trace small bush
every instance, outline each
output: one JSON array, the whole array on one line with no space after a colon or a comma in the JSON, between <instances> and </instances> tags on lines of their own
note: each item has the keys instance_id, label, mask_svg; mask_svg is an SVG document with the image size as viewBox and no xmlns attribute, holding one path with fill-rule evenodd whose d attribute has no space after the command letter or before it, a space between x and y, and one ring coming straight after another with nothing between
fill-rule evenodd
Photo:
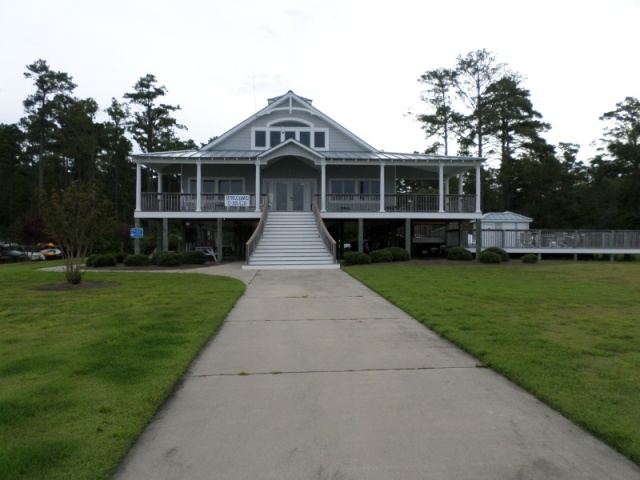
<instances>
[{"instance_id":1,"label":"small bush","mask_svg":"<svg viewBox=\"0 0 640 480\"><path fill-rule=\"evenodd\" d=\"M119 252L114 254L116 258L118 264L120 264L124 262L124 260L127 256L127 254L123 252Z\"/></svg>"},{"instance_id":2,"label":"small bush","mask_svg":"<svg viewBox=\"0 0 640 480\"><path fill-rule=\"evenodd\" d=\"M154 256L156 265L168 267L181 265L180 257L177 253L171 252L162 252Z\"/></svg>"},{"instance_id":3,"label":"small bush","mask_svg":"<svg viewBox=\"0 0 640 480\"><path fill-rule=\"evenodd\" d=\"M95 267L95 260L98 255L99 254L90 254L85 261L85 265L88 267Z\"/></svg>"},{"instance_id":4,"label":"small bush","mask_svg":"<svg viewBox=\"0 0 640 480\"><path fill-rule=\"evenodd\" d=\"M510 259L508 252L507 253L504 249L497 247L490 247L485 249L484 248L483 252L491 252L497 254L500 258L502 262L508 262Z\"/></svg>"},{"instance_id":5,"label":"small bush","mask_svg":"<svg viewBox=\"0 0 640 480\"><path fill-rule=\"evenodd\" d=\"M134 255L129 255L125 258L123 262L125 266L146 266L151 265L151 260L148 256L141 254L132 254Z\"/></svg>"},{"instance_id":6,"label":"small bush","mask_svg":"<svg viewBox=\"0 0 640 480\"><path fill-rule=\"evenodd\" d=\"M110 266L114 266L118 263L115 255L109 254L92 254L87 258L86 265L89 267L97 268Z\"/></svg>"},{"instance_id":7,"label":"small bush","mask_svg":"<svg viewBox=\"0 0 640 480\"><path fill-rule=\"evenodd\" d=\"M501 258L499 254L492 251L483 251L480 256L479 259L481 263L490 264L500 264L501 262Z\"/></svg>"},{"instance_id":8,"label":"small bush","mask_svg":"<svg viewBox=\"0 0 640 480\"><path fill-rule=\"evenodd\" d=\"M387 249L378 249L371 252L371 261L374 263L393 262L393 256L391 252Z\"/></svg>"},{"instance_id":9,"label":"small bush","mask_svg":"<svg viewBox=\"0 0 640 480\"><path fill-rule=\"evenodd\" d=\"M361 252L347 252L344 256L344 258L346 265L352 265L369 264L372 262L371 258L368 254Z\"/></svg>"},{"instance_id":10,"label":"small bush","mask_svg":"<svg viewBox=\"0 0 640 480\"><path fill-rule=\"evenodd\" d=\"M204 252L197 250L193 251L185 251L180 254L180 259L183 264L192 265L198 265L206 263L207 257Z\"/></svg>"},{"instance_id":11,"label":"small bush","mask_svg":"<svg viewBox=\"0 0 640 480\"><path fill-rule=\"evenodd\" d=\"M462 247L453 247L448 251L447 259L453 261L470 261L473 259L473 255L469 251Z\"/></svg>"},{"instance_id":12,"label":"small bush","mask_svg":"<svg viewBox=\"0 0 640 480\"><path fill-rule=\"evenodd\" d=\"M388 247L387 249L392 255L393 262L394 261L404 261L409 260L409 254L404 248L398 247Z\"/></svg>"},{"instance_id":13,"label":"small bush","mask_svg":"<svg viewBox=\"0 0 640 480\"><path fill-rule=\"evenodd\" d=\"M534 264L538 262L538 256L534 254L526 254L521 259L523 263L527 263Z\"/></svg>"}]
</instances>

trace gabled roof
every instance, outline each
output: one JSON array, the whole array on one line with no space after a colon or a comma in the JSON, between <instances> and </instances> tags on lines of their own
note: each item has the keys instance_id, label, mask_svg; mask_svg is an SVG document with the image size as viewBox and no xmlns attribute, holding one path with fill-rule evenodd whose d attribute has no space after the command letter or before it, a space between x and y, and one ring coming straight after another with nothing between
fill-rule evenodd
<instances>
[{"instance_id":1,"label":"gabled roof","mask_svg":"<svg viewBox=\"0 0 640 480\"><path fill-rule=\"evenodd\" d=\"M322 154L304 145L296 140L291 138L265 151L261 152L257 155L261 160L261 163L267 162L273 158L285 155L301 155L305 157L311 157L320 160L324 158Z\"/></svg>"},{"instance_id":2,"label":"gabled roof","mask_svg":"<svg viewBox=\"0 0 640 480\"><path fill-rule=\"evenodd\" d=\"M375 152L376 149L355 135L338 123L313 106L311 100L297 95L292 90L281 96L272 98L268 100L268 105L261 110L211 142L200 150L208 150L213 149L228 138L254 121L261 116L268 115L273 112L287 110L291 113L295 111L303 111L322 119L334 128L338 130L362 147L363 151Z\"/></svg>"},{"instance_id":3,"label":"gabled roof","mask_svg":"<svg viewBox=\"0 0 640 480\"><path fill-rule=\"evenodd\" d=\"M533 222L533 219L513 212L505 211L507 212L488 212L482 216L482 221L507 222Z\"/></svg>"}]
</instances>

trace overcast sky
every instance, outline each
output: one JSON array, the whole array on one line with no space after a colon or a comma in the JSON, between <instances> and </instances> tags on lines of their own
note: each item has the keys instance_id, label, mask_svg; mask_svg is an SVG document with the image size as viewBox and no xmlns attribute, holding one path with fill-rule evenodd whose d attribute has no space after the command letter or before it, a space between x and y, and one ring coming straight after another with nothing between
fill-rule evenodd
<instances>
[{"instance_id":1,"label":"overcast sky","mask_svg":"<svg viewBox=\"0 0 640 480\"><path fill-rule=\"evenodd\" d=\"M317 108L374 147L390 152L422 151L429 145L413 115L424 111L419 76L427 70L453 66L458 55L485 47L523 76L535 107L553 127L547 138L551 143L572 142L581 144L580 159L585 160L594 153L588 144L601 137L603 124L598 118L628 96L640 97L638 44L639 40L640 0L540 0L533 2L486 0L431 1L427 0L180 0L0 0L0 123L16 123L23 115L22 102L35 88L23 75L26 66L41 58L47 61L51 69L68 73L78 85L75 94L81 98L92 97L105 109L113 96L119 99L143 76L150 72L170 91L164 102L182 106L175 118L190 129L180 137L193 139L199 144L224 133L266 105L266 99L291 91L313 100Z\"/></svg>"}]
</instances>

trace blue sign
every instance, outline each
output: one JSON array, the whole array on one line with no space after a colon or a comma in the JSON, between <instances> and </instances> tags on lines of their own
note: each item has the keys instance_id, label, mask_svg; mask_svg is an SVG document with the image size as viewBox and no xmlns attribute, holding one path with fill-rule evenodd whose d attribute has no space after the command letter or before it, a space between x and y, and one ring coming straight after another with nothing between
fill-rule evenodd
<instances>
[{"instance_id":1,"label":"blue sign","mask_svg":"<svg viewBox=\"0 0 640 480\"><path fill-rule=\"evenodd\" d=\"M143 238L144 236L144 229L142 228L131 228L130 231L130 237L135 239L138 238Z\"/></svg>"}]
</instances>

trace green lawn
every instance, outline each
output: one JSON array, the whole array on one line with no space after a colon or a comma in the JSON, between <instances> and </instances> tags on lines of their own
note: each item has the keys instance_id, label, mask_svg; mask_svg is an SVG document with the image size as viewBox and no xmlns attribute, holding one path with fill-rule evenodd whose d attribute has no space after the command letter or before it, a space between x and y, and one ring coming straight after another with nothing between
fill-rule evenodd
<instances>
[{"instance_id":1,"label":"green lawn","mask_svg":"<svg viewBox=\"0 0 640 480\"><path fill-rule=\"evenodd\" d=\"M484 364L498 371L581 425L636 462L640 464L640 264L599 262L526 265L512 260L509 265L438 265L381 264L344 268L347 272L428 326L475 356Z\"/></svg>"},{"instance_id":2,"label":"green lawn","mask_svg":"<svg viewBox=\"0 0 640 480\"><path fill-rule=\"evenodd\" d=\"M34 291L35 286L64 282L63 274L35 271L40 265L0 265L0 479L108 479L130 446L172 390L176 382L198 352L219 327L245 288L243 283L234 279L194 274L128 273L86 273L85 282L108 281L116 284L107 288L70 291Z\"/></svg>"}]
</instances>

